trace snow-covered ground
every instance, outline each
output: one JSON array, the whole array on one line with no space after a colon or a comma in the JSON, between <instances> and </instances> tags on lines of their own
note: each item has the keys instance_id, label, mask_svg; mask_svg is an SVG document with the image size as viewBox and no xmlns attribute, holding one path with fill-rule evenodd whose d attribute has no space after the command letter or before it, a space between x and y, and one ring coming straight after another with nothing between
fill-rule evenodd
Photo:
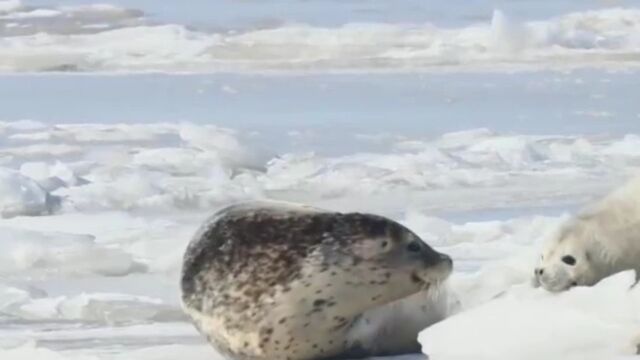
<instances>
[{"instance_id":1,"label":"snow-covered ground","mask_svg":"<svg viewBox=\"0 0 640 360\"><path fill-rule=\"evenodd\" d=\"M212 354L184 318L178 306L177 279L182 251L200 221L213 209L233 201L255 198L270 198L302 201L332 209L370 211L394 217L419 233L426 241L454 257L457 270L450 285L466 309L482 303L516 284L527 284L540 242L567 216L566 211L597 196L629 176L640 166L640 139L637 135L611 136L577 136L500 134L484 129L448 133L432 139L408 138L386 139L388 148L378 152L323 156L306 153L271 154L252 147L242 134L212 125L179 123L51 125L30 121L0 123L2 142L0 178L0 248L2 347L8 349L7 356L84 358L168 359L187 350L203 360ZM370 140L362 135L353 134L353 142Z\"/></svg>"},{"instance_id":2,"label":"snow-covered ground","mask_svg":"<svg viewBox=\"0 0 640 360\"><path fill-rule=\"evenodd\" d=\"M190 7L149 0L118 0L104 6L85 0L0 1L0 184L0 360L129 360L220 359L186 320L179 307L177 281L182 252L199 223L217 207L239 200L266 198L304 202L334 210L376 212L403 222L433 246L454 257L455 271L447 287L458 300L451 318L424 331L420 339L433 360L594 359L623 358L635 352L633 337L640 337L640 290L627 291L632 275L623 273L595 287L553 296L528 285L541 242L577 209L640 172L640 10L633 2L501 1L499 11L486 1L407 1L391 7L387 1L194 1Z\"/></svg>"},{"instance_id":3,"label":"snow-covered ground","mask_svg":"<svg viewBox=\"0 0 640 360\"><path fill-rule=\"evenodd\" d=\"M538 6L566 10L542 19L510 15L499 9L491 11L482 6L467 6L461 3L444 6L432 2L431 6L412 1L398 8L404 11L389 11L380 1L358 6L357 1L348 1L340 7L334 1L316 1L305 10L301 1L276 1L267 13L264 5L255 5L259 12L241 11L249 8L221 0L211 6L208 26L189 26L195 24L169 23L146 17L144 11L121 6L100 4L42 5L37 1L3 0L0 4L0 71L9 72L41 71L98 71L102 72L159 71L206 72L237 71L265 72L320 71L434 71L527 69L540 67L566 69L587 66L612 68L637 67L640 24L640 9L628 7L602 8L591 10L575 5L549 5L549 0ZM349 21L336 19L336 15L327 16L329 22L307 21L313 7L336 13L342 11ZM516 14L536 13L531 4L517 5L505 0L505 8ZM424 21L438 18L439 9L449 21ZM458 9L457 17L447 14Z\"/></svg>"}]
</instances>

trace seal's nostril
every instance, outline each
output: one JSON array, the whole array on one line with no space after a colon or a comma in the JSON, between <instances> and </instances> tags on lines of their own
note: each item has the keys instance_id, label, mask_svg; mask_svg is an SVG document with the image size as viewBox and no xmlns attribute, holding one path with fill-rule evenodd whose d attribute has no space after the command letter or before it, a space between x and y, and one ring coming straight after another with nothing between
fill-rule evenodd
<instances>
[{"instance_id":1,"label":"seal's nostril","mask_svg":"<svg viewBox=\"0 0 640 360\"><path fill-rule=\"evenodd\" d=\"M544 271L542 268L538 268L534 270L534 274L538 276L539 276L543 275Z\"/></svg>"},{"instance_id":2,"label":"seal's nostril","mask_svg":"<svg viewBox=\"0 0 640 360\"><path fill-rule=\"evenodd\" d=\"M452 261L451 257L445 254L438 254L440 255L440 259L441 261L449 264L450 265L452 265L453 261Z\"/></svg>"}]
</instances>

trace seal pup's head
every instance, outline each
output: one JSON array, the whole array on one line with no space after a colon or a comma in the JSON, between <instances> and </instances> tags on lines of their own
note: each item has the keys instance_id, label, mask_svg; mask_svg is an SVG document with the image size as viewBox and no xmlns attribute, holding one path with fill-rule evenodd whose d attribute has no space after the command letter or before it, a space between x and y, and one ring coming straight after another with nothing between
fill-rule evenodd
<instances>
[{"instance_id":1,"label":"seal pup's head","mask_svg":"<svg viewBox=\"0 0 640 360\"><path fill-rule=\"evenodd\" d=\"M560 292L579 285L593 285L597 280L595 269L593 262L593 251L588 250L592 246L588 235L583 231L583 227L573 221L564 227L552 237L545 247L542 253L538 264L534 271L534 286L541 286L545 289L552 292Z\"/></svg>"},{"instance_id":2,"label":"seal pup's head","mask_svg":"<svg viewBox=\"0 0 640 360\"><path fill-rule=\"evenodd\" d=\"M575 286L590 286L615 273L631 269L640 270L640 210L640 177L637 177L581 211L579 215L569 221L555 234L542 254L540 261L534 272L534 285L539 285L552 292L562 291Z\"/></svg>"},{"instance_id":3,"label":"seal pup's head","mask_svg":"<svg viewBox=\"0 0 640 360\"><path fill-rule=\"evenodd\" d=\"M626 257L634 260L635 256L625 256L625 253L634 252L624 244L628 242L625 238L629 236L608 228L613 221L603 213L584 213L568 222L557 231L548 242L540 257L539 263L534 270L533 286L541 286L548 291L555 292L565 291L575 286L592 286L604 278L620 271L637 267L634 261L624 261Z\"/></svg>"}]
</instances>

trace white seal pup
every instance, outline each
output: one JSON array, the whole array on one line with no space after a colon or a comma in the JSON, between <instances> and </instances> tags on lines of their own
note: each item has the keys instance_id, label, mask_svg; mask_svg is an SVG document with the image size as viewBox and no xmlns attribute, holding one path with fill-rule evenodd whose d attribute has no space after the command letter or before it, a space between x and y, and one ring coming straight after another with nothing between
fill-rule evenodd
<instances>
[{"instance_id":1,"label":"white seal pup","mask_svg":"<svg viewBox=\"0 0 640 360\"><path fill-rule=\"evenodd\" d=\"M587 209L566 223L551 239L541 256L540 262L534 272L534 286L539 285L552 292L564 291L574 286L590 286L611 275L626 270L640 270L640 178L636 178Z\"/></svg>"},{"instance_id":2,"label":"white seal pup","mask_svg":"<svg viewBox=\"0 0 640 360\"><path fill-rule=\"evenodd\" d=\"M452 270L452 261L447 255L436 252L406 227L386 218L369 214L332 212L296 204L273 202L253 202L231 206L216 213L198 231L185 253L181 281L183 307L199 330L220 353L237 360L297 360L340 359L419 352L417 332L428 325L416 322L438 320L429 318L426 300L423 314L417 313L415 318L424 320L406 322L412 330L395 332L365 331L367 321L384 318L380 313L380 307L398 308L397 302L409 298L415 308L421 294L425 296L447 278ZM402 328L397 322L388 329Z\"/></svg>"}]
</instances>

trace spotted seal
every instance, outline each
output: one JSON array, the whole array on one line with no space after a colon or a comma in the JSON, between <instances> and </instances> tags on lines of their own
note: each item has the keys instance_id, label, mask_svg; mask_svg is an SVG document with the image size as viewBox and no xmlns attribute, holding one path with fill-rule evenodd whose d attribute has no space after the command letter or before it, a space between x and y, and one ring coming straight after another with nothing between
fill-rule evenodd
<instances>
[{"instance_id":1,"label":"spotted seal","mask_svg":"<svg viewBox=\"0 0 640 360\"><path fill-rule=\"evenodd\" d=\"M386 305L391 311L402 299L413 298L444 281L452 271L452 262L449 256L435 251L404 226L384 217L370 214L333 212L297 204L266 201L237 204L218 211L200 228L186 250L181 277L182 305L198 329L220 353L234 360L293 360L346 359L377 355L389 355L419 351L416 331L391 334L384 341L378 342L362 331L362 318L366 319Z\"/></svg>"}]
</instances>

